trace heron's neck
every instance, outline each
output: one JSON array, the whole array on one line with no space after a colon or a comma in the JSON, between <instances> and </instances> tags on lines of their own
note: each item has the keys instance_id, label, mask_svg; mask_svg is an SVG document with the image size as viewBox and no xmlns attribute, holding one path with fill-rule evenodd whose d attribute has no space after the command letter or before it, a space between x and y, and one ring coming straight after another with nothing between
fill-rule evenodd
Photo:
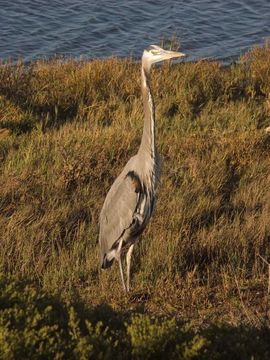
<instances>
[{"instance_id":1,"label":"heron's neck","mask_svg":"<svg viewBox=\"0 0 270 360\"><path fill-rule=\"evenodd\" d=\"M149 76L150 74L148 69L142 65L141 73L142 87L142 91L144 110L144 122L143 133L139 150L139 153L143 153L151 156L153 159L155 155L155 110L149 82Z\"/></svg>"}]
</instances>

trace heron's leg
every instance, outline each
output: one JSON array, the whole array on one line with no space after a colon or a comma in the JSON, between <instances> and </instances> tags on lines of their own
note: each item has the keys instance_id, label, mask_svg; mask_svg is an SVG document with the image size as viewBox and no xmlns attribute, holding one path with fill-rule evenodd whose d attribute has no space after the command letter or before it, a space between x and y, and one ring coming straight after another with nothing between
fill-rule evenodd
<instances>
[{"instance_id":1,"label":"heron's leg","mask_svg":"<svg viewBox=\"0 0 270 360\"><path fill-rule=\"evenodd\" d=\"M131 257L133 251L134 245L133 243L129 248L127 254L126 253L127 269L127 292L129 292L130 286L130 273Z\"/></svg>"},{"instance_id":2,"label":"heron's leg","mask_svg":"<svg viewBox=\"0 0 270 360\"><path fill-rule=\"evenodd\" d=\"M124 291L127 292L126 284L125 284L123 271L122 264L122 258L120 253L119 258L119 267L121 278Z\"/></svg>"},{"instance_id":3,"label":"heron's leg","mask_svg":"<svg viewBox=\"0 0 270 360\"><path fill-rule=\"evenodd\" d=\"M116 260L118 260L119 263L119 267L121 278L122 283L124 291L127 292L127 291L125 283L123 271L122 265L122 261L121 250L123 241L123 237L119 242L118 248L115 256Z\"/></svg>"}]
</instances>

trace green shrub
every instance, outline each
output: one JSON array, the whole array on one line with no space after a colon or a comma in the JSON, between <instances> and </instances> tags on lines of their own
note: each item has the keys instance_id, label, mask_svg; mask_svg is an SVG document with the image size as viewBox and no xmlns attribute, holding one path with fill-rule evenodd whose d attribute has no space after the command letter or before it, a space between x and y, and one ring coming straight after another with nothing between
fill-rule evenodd
<instances>
[{"instance_id":1,"label":"green shrub","mask_svg":"<svg viewBox=\"0 0 270 360\"><path fill-rule=\"evenodd\" d=\"M47 295L28 283L6 279L1 274L0 283L0 359L27 359L31 358L36 359L108 359L115 354L115 349L119 352L117 339L113 339L108 328L103 326L102 322L98 322L94 325L89 320L80 318L74 307Z\"/></svg>"},{"instance_id":2,"label":"green shrub","mask_svg":"<svg viewBox=\"0 0 270 360\"><path fill-rule=\"evenodd\" d=\"M93 359L175 359L180 360L203 359L214 359L219 360L232 359L247 360L252 358L260 360L268 360L270 355L269 328L257 328L245 326L234 327L227 324L209 325L195 332L190 325L183 325L172 315L165 319L145 314L139 314L135 311L131 314L127 312L125 314L113 311L109 306L96 307L78 302L72 305L68 302L45 293L32 283L0 275L0 359L6 360L15 359L76 359L80 360Z\"/></svg>"},{"instance_id":3,"label":"green shrub","mask_svg":"<svg viewBox=\"0 0 270 360\"><path fill-rule=\"evenodd\" d=\"M167 320L159 321L158 319L152 318L146 315L137 315L132 318L131 323L127 327L127 333L129 334L131 341L132 355L137 359L178 359L185 360L198 358L201 353L206 343L206 339L198 335L197 336L193 336L186 330L178 326L174 318Z\"/></svg>"}]
</instances>

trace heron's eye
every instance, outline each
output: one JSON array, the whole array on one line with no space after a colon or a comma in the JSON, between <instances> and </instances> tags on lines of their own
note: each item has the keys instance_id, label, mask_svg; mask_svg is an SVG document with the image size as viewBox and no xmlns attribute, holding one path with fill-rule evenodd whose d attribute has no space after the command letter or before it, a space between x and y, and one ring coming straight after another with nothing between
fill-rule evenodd
<instances>
[{"instance_id":1,"label":"heron's eye","mask_svg":"<svg viewBox=\"0 0 270 360\"><path fill-rule=\"evenodd\" d=\"M152 55L158 55L159 53L159 51L157 50L152 50L150 51Z\"/></svg>"}]
</instances>

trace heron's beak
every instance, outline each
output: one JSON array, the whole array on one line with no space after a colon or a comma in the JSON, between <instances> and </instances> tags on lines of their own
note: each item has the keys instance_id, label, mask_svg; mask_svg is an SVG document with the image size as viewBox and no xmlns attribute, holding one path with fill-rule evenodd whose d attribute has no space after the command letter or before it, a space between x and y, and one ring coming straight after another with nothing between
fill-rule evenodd
<instances>
[{"instance_id":1,"label":"heron's beak","mask_svg":"<svg viewBox=\"0 0 270 360\"><path fill-rule=\"evenodd\" d=\"M167 60L175 58L186 57L187 55L181 52L169 51L164 51L164 60Z\"/></svg>"}]
</instances>

